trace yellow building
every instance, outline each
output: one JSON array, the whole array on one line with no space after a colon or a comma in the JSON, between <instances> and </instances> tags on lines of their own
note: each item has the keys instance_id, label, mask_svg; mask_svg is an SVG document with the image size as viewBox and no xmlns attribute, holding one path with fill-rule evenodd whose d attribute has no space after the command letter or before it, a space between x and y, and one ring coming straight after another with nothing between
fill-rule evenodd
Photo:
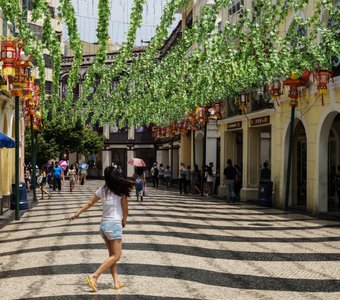
<instances>
[{"instance_id":1,"label":"yellow building","mask_svg":"<svg viewBox=\"0 0 340 300\"><path fill-rule=\"evenodd\" d=\"M218 142L216 164L217 171L223 173L228 158L242 167L242 180L241 201L257 200L260 178L261 166L267 161L271 170L271 179L273 183L273 206L280 208L284 208L287 170L291 110L286 90L278 102L270 100L270 96L264 88L243 96L248 97L247 109L241 113L232 98L224 102L224 108L223 119L218 121ZM288 207L301 209L316 214L339 209L340 201L335 194L335 190L333 181L337 166L340 165L340 56L334 59L334 82L330 82L328 86L329 93L324 98L324 105L322 105L321 97L317 92L316 84L310 78L306 87L301 89L301 95L295 114L292 159L292 167ZM228 7L221 10L218 16L216 24L216 30L220 30L226 22L238 22L241 5L252 8L252 0L233 0ZM210 1L202 0L193 2L182 13L184 26L191 23L192 15L194 20L199 17L202 6ZM302 18L307 18L315 8L312 0L307 8L299 12L291 13L281 26L280 31L287 32L295 14L299 14ZM182 137L181 152L188 162L193 160L186 154L192 145L184 143ZM226 188L222 175L219 190L219 196L226 196ZM340 7L340 0L332 1ZM210 145L207 141L207 150Z\"/></svg>"}]
</instances>

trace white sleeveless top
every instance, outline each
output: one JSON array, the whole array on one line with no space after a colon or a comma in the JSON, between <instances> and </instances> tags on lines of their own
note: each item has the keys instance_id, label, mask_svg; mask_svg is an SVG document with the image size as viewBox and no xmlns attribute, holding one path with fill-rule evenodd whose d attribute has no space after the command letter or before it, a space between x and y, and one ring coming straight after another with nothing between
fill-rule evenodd
<instances>
[{"instance_id":1,"label":"white sleeveless top","mask_svg":"<svg viewBox=\"0 0 340 300\"><path fill-rule=\"evenodd\" d=\"M95 192L96 196L100 198L102 203L103 208L102 219L109 220L115 220L121 222L123 218L123 212L121 202L121 196L116 195L107 188L103 186L103 187L100 188Z\"/></svg>"}]
</instances>

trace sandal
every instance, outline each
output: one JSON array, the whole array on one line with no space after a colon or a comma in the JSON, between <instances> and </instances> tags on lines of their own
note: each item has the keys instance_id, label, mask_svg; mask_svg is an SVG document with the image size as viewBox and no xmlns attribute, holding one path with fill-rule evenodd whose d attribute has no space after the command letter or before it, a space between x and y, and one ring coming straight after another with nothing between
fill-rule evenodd
<instances>
[{"instance_id":1,"label":"sandal","mask_svg":"<svg viewBox=\"0 0 340 300\"><path fill-rule=\"evenodd\" d=\"M97 292L97 288L96 283L92 281L91 276L90 278L89 274L86 274L86 280L88 284L92 290L93 292Z\"/></svg>"},{"instance_id":2,"label":"sandal","mask_svg":"<svg viewBox=\"0 0 340 300\"><path fill-rule=\"evenodd\" d=\"M124 283L120 283L118 287L113 287L113 289L117 290L122 288L126 286L125 285Z\"/></svg>"}]
</instances>

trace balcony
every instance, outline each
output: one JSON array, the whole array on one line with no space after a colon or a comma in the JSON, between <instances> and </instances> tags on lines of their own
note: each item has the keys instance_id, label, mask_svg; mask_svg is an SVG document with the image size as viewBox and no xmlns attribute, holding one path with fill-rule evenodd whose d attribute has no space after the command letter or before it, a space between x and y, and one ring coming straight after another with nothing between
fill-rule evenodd
<instances>
[{"instance_id":1,"label":"balcony","mask_svg":"<svg viewBox=\"0 0 340 300\"><path fill-rule=\"evenodd\" d=\"M269 92L264 89L258 89L254 91L253 91L248 94L247 103L247 108L245 112L246 114L252 112L269 108L273 108L273 103L270 102L271 98ZM242 110L239 107L238 101L237 97L231 97L226 101L224 105L225 109L224 108L223 118L226 118L243 114Z\"/></svg>"}]
</instances>

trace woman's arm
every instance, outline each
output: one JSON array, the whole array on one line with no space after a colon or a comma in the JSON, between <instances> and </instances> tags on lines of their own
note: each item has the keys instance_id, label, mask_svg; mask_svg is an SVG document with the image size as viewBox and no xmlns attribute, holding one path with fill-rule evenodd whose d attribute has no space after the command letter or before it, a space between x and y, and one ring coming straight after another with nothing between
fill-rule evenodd
<instances>
[{"instance_id":1,"label":"woman's arm","mask_svg":"<svg viewBox=\"0 0 340 300\"><path fill-rule=\"evenodd\" d=\"M128 201L126 196L123 196L121 199L121 203L123 211L123 215L122 226L125 227L127 219L128 213Z\"/></svg>"},{"instance_id":2,"label":"woman's arm","mask_svg":"<svg viewBox=\"0 0 340 300\"><path fill-rule=\"evenodd\" d=\"M92 206L101 199L95 195L94 195L92 199L86 204L77 212L70 217L69 220L70 221L74 220L75 218L79 217L79 215L88 209Z\"/></svg>"}]
</instances>

